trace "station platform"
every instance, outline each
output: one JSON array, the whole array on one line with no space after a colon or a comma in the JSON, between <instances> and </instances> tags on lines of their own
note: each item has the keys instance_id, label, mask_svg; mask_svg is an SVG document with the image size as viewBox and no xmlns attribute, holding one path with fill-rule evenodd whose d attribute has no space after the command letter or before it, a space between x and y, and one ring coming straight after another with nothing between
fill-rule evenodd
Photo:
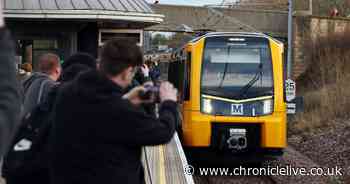
<instances>
[{"instance_id":1,"label":"station platform","mask_svg":"<svg viewBox=\"0 0 350 184\"><path fill-rule=\"evenodd\" d=\"M143 154L142 159L145 171L145 176L146 184L194 184L193 176L185 174L184 169L188 165L186 157L182 148L181 143L177 134L175 134L173 139L166 145L157 146L151 147L147 147L143 148Z\"/></svg>"}]
</instances>

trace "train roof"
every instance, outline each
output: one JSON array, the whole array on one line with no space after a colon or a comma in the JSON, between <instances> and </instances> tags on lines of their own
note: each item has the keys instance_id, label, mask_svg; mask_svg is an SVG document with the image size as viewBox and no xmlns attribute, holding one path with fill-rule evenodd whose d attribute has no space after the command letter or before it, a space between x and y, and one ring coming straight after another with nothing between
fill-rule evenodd
<instances>
[{"instance_id":1,"label":"train roof","mask_svg":"<svg viewBox=\"0 0 350 184\"><path fill-rule=\"evenodd\" d=\"M194 43L198 41L203 38L213 37L220 36L232 35L233 36L251 37L261 37L269 39L271 39L279 44L283 44L282 42L270 36L263 33L253 32L210 32L196 38L195 38L189 42L192 43Z\"/></svg>"},{"instance_id":2,"label":"train roof","mask_svg":"<svg viewBox=\"0 0 350 184\"><path fill-rule=\"evenodd\" d=\"M207 33L201 36L199 36L195 38L188 42L186 43L194 43L198 41L203 38L213 37L220 36L233 36L250 37L258 37L270 39L277 43L277 44L282 45L284 44L280 41L270 36L263 33L247 32L209 32L211 33ZM181 50L186 46L184 45L172 52L172 54L176 54L175 55L183 51Z\"/></svg>"}]
</instances>

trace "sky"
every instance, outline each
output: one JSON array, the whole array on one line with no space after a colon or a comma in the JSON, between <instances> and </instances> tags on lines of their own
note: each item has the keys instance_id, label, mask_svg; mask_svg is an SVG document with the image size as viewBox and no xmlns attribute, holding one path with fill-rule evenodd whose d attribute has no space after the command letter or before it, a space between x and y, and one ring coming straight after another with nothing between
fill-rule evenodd
<instances>
[{"instance_id":1,"label":"sky","mask_svg":"<svg viewBox=\"0 0 350 184\"><path fill-rule=\"evenodd\" d=\"M161 4L167 4L184 5L201 6L211 4L221 4L222 0L159 0ZM146 0L150 3L152 3L156 0Z\"/></svg>"}]
</instances>

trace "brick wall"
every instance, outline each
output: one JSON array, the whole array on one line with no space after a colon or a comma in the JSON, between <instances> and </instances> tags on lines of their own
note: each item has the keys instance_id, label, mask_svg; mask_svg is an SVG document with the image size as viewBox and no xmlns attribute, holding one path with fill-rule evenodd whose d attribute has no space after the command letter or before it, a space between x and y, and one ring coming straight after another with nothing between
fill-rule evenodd
<instances>
[{"instance_id":1,"label":"brick wall","mask_svg":"<svg viewBox=\"0 0 350 184\"><path fill-rule=\"evenodd\" d=\"M293 49L293 59L294 63L293 68L293 78L296 79L299 75L303 73L308 65L309 58L314 50L309 47L314 41L321 37L325 37L329 35L339 34L343 34L350 31L350 18L331 18L327 17L307 16L295 16L294 18Z\"/></svg>"},{"instance_id":2,"label":"brick wall","mask_svg":"<svg viewBox=\"0 0 350 184\"><path fill-rule=\"evenodd\" d=\"M308 17L299 16L301 17L295 17L294 19L293 32L293 63L294 61L293 70L293 79L296 79L299 75L305 71L306 67L306 62L308 59L308 55L307 51L306 46L310 39L310 23L311 19Z\"/></svg>"}]
</instances>

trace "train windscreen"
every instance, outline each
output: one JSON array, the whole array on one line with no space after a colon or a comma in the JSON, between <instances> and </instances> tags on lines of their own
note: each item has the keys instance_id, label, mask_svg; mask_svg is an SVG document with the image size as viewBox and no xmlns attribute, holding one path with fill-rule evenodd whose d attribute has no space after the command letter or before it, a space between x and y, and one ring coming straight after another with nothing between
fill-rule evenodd
<instances>
[{"instance_id":1,"label":"train windscreen","mask_svg":"<svg viewBox=\"0 0 350 184\"><path fill-rule=\"evenodd\" d=\"M206 38L203 56L202 67L201 86L201 90L203 94L218 96L227 98L240 99L252 98L269 95L273 95L273 76L271 52L268 39L259 37L235 37L225 36L223 37L210 37Z\"/></svg>"}]
</instances>

